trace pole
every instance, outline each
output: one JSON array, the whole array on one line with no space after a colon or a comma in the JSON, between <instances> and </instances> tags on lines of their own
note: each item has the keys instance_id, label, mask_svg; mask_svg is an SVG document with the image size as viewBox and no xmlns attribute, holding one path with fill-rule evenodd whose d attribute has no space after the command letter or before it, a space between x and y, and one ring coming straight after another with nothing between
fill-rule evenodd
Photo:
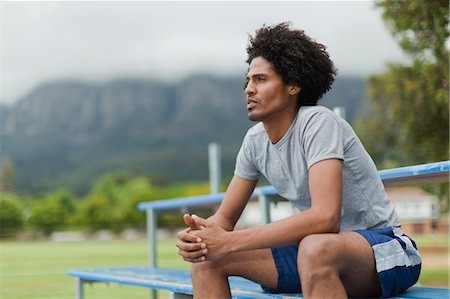
<instances>
[{"instance_id":1,"label":"pole","mask_svg":"<svg viewBox=\"0 0 450 299\"><path fill-rule=\"evenodd\" d=\"M221 188L221 155L220 146L216 143L210 143L208 147L209 159L209 169L210 189L210 193L212 194L219 193Z\"/></svg>"},{"instance_id":2,"label":"pole","mask_svg":"<svg viewBox=\"0 0 450 299\"><path fill-rule=\"evenodd\" d=\"M156 244L157 234L157 213L153 209L149 209L146 211L147 217L147 229L148 239L149 261L149 267L152 268L156 268L157 266L157 248ZM150 292L150 298L153 299L157 299L157 293L155 289L151 289Z\"/></svg>"}]
</instances>

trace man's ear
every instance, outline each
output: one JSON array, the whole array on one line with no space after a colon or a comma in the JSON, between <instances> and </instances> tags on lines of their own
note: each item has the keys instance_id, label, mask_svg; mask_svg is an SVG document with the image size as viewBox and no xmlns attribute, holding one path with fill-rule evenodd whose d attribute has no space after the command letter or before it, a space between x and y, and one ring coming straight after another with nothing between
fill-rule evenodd
<instances>
[{"instance_id":1,"label":"man's ear","mask_svg":"<svg viewBox=\"0 0 450 299\"><path fill-rule=\"evenodd\" d=\"M293 86L290 86L289 93L291 96L294 95L298 94L301 90L301 88L295 85L291 85Z\"/></svg>"}]
</instances>

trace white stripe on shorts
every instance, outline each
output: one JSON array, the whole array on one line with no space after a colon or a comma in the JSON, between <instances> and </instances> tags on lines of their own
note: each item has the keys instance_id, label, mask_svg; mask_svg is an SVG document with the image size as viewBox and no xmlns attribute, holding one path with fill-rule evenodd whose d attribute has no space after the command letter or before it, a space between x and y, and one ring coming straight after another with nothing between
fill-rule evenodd
<instances>
[{"instance_id":1,"label":"white stripe on shorts","mask_svg":"<svg viewBox=\"0 0 450 299\"><path fill-rule=\"evenodd\" d=\"M420 255L417 250L413 246L411 240L407 237L403 236L403 231L399 228L394 228L393 231L395 236L399 237L406 245L406 249L404 250L399 241L395 239L385 243L379 244L372 246L373 248L376 261L376 266L378 274L383 271L391 269L397 266L414 266L420 264L422 261Z\"/></svg>"}]
</instances>

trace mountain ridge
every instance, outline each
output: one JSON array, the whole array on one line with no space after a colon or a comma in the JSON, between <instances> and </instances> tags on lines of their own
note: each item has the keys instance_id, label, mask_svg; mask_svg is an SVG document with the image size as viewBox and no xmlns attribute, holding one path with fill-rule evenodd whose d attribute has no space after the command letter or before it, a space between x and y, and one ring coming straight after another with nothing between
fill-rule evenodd
<instances>
[{"instance_id":1,"label":"mountain ridge","mask_svg":"<svg viewBox=\"0 0 450 299\"><path fill-rule=\"evenodd\" d=\"M245 132L252 124L247 118L242 78L238 76L222 78L202 74L188 77L176 83L163 83L155 80L137 79L117 79L101 84L71 80L49 82L39 86L13 105L1 107L1 123L2 155L11 157L18 174L17 189L23 193L41 193L63 186L80 195L87 193L93 180L104 172L122 170L170 181L185 180L207 180L207 144L212 141L221 143L224 177L231 177L234 166L234 159ZM338 77L331 91L318 103L328 107L345 106L349 123L358 114L365 91L365 81L360 77Z\"/></svg>"}]
</instances>

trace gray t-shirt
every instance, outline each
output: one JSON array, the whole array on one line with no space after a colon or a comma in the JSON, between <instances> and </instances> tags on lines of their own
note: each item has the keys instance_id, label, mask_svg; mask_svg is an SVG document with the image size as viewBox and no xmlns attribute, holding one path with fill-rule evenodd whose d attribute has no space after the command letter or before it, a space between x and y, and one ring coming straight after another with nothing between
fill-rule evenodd
<instances>
[{"instance_id":1,"label":"gray t-shirt","mask_svg":"<svg viewBox=\"0 0 450 299\"><path fill-rule=\"evenodd\" d=\"M322 106L308 106L300 108L298 113L291 126L283 137L275 144L271 143L261 122L249 129L246 135L236 160L235 175L245 179L256 180L262 175L271 183L280 195L288 200L299 210L303 211L311 207L311 201L308 183L309 168L314 164L325 159L335 158L343 161L343 187L341 217L341 230L346 231L358 229L372 229L390 226L399 228L400 224L392 204L388 198L374 163L350 125L327 108Z\"/></svg>"}]
</instances>

